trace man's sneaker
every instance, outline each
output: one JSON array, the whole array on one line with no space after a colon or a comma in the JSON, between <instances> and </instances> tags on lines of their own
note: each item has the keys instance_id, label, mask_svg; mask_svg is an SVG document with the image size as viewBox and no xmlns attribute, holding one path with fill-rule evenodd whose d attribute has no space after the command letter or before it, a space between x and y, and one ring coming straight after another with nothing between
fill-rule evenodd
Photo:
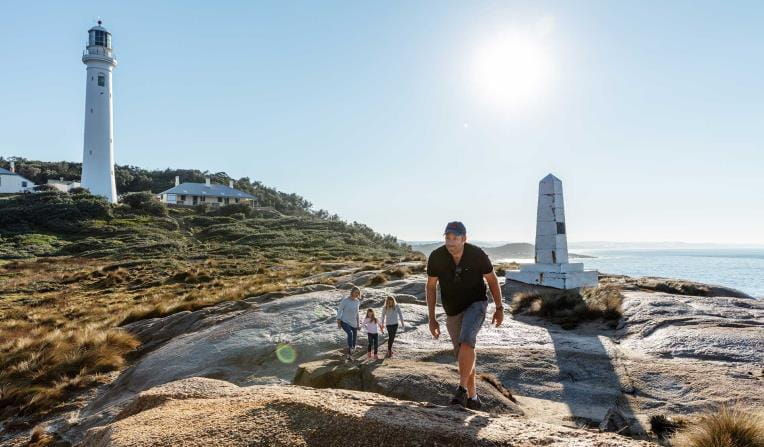
<instances>
[{"instance_id":1,"label":"man's sneaker","mask_svg":"<svg viewBox=\"0 0 764 447\"><path fill-rule=\"evenodd\" d=\"M462 387L463 386L458 386L457 390L451 400L451 404L457 404L466 407L468 398L466 388Z\"/></svg>"},{"instance_id":2,"label":"man's sneaker","mask_svg":"<svg viewBox=\"0 0 764 447\"><path fill-rule=\"evenodd\" d=\"M482 403L477 395L473 398L468 398L467 401L466 407L469 409L476 410L480 410L482 406Z\"/></svg>"},{"instance_id":3,"label":"man's sneaker","mask_svg":"<svg viewBox=\"0 0 764 447\"><path fill-rule=\"evenodd\" d=\"M370 352L367 353L367 358L370 359L372 358L372 353Z\"/></svg>"}]
</instances>

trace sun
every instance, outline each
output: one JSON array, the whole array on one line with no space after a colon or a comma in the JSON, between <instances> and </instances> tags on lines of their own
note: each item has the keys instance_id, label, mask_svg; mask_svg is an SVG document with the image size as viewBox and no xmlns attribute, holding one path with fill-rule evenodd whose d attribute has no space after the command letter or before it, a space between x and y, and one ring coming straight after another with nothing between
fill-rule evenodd
<instances>
[{"instance_id":1,"label":"sun","mask_svg":"<svg viewBox=\"0 0 764 447\"><path fill-rule=\"evenodd\" d=\"M540 100L549 93L554 72L552 61L548 49L538 37L515 34L505 34L489 39L477 48L472 69L472 78L481 99L494 105L510 110L527 108Z\"/></svg>"}]
</instances>

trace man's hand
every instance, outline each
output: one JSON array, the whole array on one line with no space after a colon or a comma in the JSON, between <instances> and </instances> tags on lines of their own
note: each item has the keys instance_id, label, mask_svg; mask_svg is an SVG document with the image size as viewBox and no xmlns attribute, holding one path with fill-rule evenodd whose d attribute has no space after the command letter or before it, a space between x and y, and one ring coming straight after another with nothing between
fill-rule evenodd
<instances>
[{"instance_id":1,"label":"man's hand","mask_svg":"<svg viewBox=\"0 0 764 447\"><path fill-rule=\"evenodd\" d=\"M502 324L504 318L503 309L504 308L497 308L494 313L492 319L491 324L495 324L496 328Z\"/></svg>"},{"instance_id":2,"label":"man's hand","mask_svg":"<svg viewBox=\"0 0 764 447\"><path fill-rule=\"evenodd\" d=\"M429 327L430 331L434 338L438 339L440 334L440 327L438 322L437 319L433 318L429 320Z\"/></svg>"}]
</instances>

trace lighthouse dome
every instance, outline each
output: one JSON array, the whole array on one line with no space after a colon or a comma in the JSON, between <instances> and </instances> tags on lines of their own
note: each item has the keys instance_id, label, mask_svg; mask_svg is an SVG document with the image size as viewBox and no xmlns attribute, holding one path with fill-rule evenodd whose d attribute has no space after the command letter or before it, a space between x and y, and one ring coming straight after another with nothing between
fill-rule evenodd
<instances>
[{"instance_id":1,"label":"lighthouse dome","mask_svg":"<svg viewBox=\"0 0 764 447\"><path fill-rule=\"evenodd\" d=\"M101 26L101 21L99 20L97 25L88 30L89 36L88 46L98 46L105 47L110 49L112 48L111 41L111 33Z\"/></svg>"}]
</instances>

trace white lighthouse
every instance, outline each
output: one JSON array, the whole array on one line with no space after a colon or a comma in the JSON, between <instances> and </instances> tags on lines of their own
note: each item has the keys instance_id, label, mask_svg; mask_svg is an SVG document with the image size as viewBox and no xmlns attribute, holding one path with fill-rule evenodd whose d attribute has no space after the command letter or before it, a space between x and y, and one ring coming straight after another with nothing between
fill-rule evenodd
<instances>
[{"instance_id":1,"label":"white lighthouse","mask_svg":"<svg viewBox=\"0 0 764 447\"><path fill-rule=\"evenodd\" d=\"M89 189L92 194L101 196L113 203L117 201L114 167L113 128L112 84L112 71L117 62L112 51L111 34L101 24L100 19L97 26L90 28L88 43L81 60L87 67L83 157L81 183L83 187Z\"/></svg>"}]
</instances>

